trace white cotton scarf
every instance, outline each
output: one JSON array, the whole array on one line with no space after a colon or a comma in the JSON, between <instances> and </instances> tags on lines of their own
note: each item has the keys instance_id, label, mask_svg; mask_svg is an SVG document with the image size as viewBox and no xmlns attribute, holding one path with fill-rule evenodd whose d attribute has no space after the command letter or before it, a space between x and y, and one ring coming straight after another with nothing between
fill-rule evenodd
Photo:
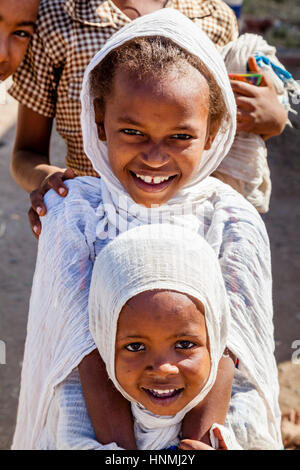
<instances>
[{"instance_id":1,"label":"white cotton scarf","mask_svg":"<svg viewBox=\"0 0 300 470\"><path fill-rule=\"evenodd\" d=\"M214 191L214 184L207 181L202 185L203 180L217 168L230 149L235 135L236 125L236 106L233 94L223 60L213 43L203 31L189 19L176 10L170 9L161 9L151 14L141 17L127 25L112 36L101 50L96 54L85 71L81 95L82 109L81 119L85 153L91 161L95 170L101 175L102 204L98 209L98 214L101 218L97 228L97 235L101 238L114 238L117 232L126 230L131 221L135 220L136 224L152 221L158 221L160 216L167 214L168 221L180 216L183 224L188 225L195 223L190 216L182 218L182 206L200 203ZM210 149L203 152L199 168L194 176L174 197L161 207L148 209L142 206L135 204L111 170L106 143L99 140L98 135L93 104L94 98L91 94L90 87L90 75L92 71L104 58L109 52L136 37L147 37L156 35L166 37L183 48L190 54L199 57L213 74L222 91L229 117L227 122L223 123ZM172 216L168 215L172 208Z\"/></svg>"},{"instance_id":2,"label":"white cotton scarf","mask_svg":"<svg viewBox=\"0 0 300 470\"><path fill-rule=\"evenodd\" d=\"M182 227L164 224L139 226L117 237L101 251L95 261L90 289L89 308L91 333L106 365L109 376L115 386L132 404L132 410L135 421L135 431L138 448L146 450L161 449L178 442L182 419L189 410L202 401L214 384L219 361L225 349L230 319L230 311L223 279L217 257L213 250L201 236ZM121 309L129 299L142 292L155 289L167 289L187 294L201 301L204 307L206 324L210 348L211 367L208 379L201 392L183 409L174 416L156 416L134 401L120 385L115 377L115 343L118 319Z\"/></svg>"}]
</instances>

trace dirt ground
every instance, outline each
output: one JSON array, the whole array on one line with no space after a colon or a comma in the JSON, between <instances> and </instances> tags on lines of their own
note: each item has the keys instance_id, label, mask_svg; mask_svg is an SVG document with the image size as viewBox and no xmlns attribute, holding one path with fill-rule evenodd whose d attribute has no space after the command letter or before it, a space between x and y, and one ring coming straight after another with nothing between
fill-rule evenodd
<instances>
[{"instance_id":1,"label":"dirt ground","mask_svg":"<svg viewBox=\"0 0 300 470\"><path fill-rule=\"evenodd\" d=\"M9 173L9 158L12 148L15 133L16 103L10 100L7 105L0 105L0 252L1 256L0 271L0 338L6 347L6 364L2 364L0 355L0 450L9 449L15 424L21 367L26 328L28 305L37 247L37 242L32 235L27 221L28 197L12 180ZM281 389L280 404L283 411L300 406L300 350L297 357L299 364L291 363L292 354L297 352L293 347L298 339L298 349L300 349L300 304L299 291L300 249L299 245L300 225L300 161L299 157L300 139L300 116L291 116L295 128L287 128L281 136L268 142L273 189L270 211L263 217L269 233L273 260L274 292L274 314L276 353ZM55 132L51 150L52 161L58 164L64 160L64 144ZM300 66L293 69L295 78L300 79Z\"/></svg>"}]
</instances>

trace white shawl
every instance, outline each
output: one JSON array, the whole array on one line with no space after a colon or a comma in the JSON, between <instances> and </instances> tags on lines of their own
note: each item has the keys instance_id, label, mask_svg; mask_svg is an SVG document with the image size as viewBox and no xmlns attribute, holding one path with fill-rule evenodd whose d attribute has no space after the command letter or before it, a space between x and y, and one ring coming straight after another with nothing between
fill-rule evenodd
<instances>
[{"instance_id":1,"label":"white shawl","mask_svg":"<svg viewBox=\"0 0 300 470\"><path fill-rule=\"evenodd\" d=\"M32 290L22 374L17 424L13 444L14 449L37 449L41 435L46 426L49 407L56 389L88 353L96 347L90 334L87 307L90 282L95 257L108 242L107 233L116 234L116 214L121 214L123 229L119 223L119 231L126 231L128 224L141 225L149 221L149 210L135 204L135 214L132 209L133 203L111 172L108 163L106 146L99 142L94 121L94 113L88 83L90 71L108 51L138 35L160 35L169 37L192 53L198 55L213 73L222 90L230 117L224 131L219 133L210 151L204 153L198 175L170 201L160 208L151 210L151 221L178 205L180 209L189 201L195 202L196 212L182 217L173 212L171 220L189 227L203 235L218 256L230 304L232 320L227 346L239 357L241 370L257 390L267 413L263 428L272 449L280 444L280 414L278 404L278 388L276 364L274 358L270 262L268 238L263 223L254 208L230 188L217 180L205 177L217 167L230 148L235 132L235 103L224 64L211 41L189 20L176 11L164 9L136 20L114 35L88 68L85 76L82 95L82 120L85 151L103 178L82 177L66 182L70 193L63 199L50 190L46 195L47 215L42 221L43 227L39 242L37 261ZM125 199L125 207L118 205L121 196Z\"/></svg>"}]
</instances>

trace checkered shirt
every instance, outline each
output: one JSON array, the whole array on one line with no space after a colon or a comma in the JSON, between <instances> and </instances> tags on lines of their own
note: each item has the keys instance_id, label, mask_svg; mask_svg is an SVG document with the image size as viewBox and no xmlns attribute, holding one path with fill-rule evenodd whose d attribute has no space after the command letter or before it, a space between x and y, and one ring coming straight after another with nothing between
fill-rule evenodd
<instances>
[{"instance_id":1,"label":"checkered shirt","mask_svg":"<svg viewBox=\"0 0 300 470\"><path fill-rule=\"evenodd\" d=\"M13 78L13 84L9 92L17 101L43 116L56 119L57 130L66 142L67 149L66 166L74 169L78 175L88 175L97 176L89 160L84 153L80 120L81 107L80 102L80 94L83 74L92 57L98 52L112 34L131 21L128 17L117 8L112 0L42 0L39 12L38 24L36 33L33 37L24 60L22 64ZM165 7L177 9L187 16L202 28L216 45L222 46L238 37L238 29L234 12L221 0L168 0Z\"/></svg>"}]
</instances>

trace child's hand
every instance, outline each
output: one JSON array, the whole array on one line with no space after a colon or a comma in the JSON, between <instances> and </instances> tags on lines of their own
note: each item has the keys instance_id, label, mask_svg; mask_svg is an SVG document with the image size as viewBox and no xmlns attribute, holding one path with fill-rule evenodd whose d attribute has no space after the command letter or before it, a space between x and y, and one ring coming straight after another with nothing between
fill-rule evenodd
<instances>
[{"instance_id":1,"label":"child's hand","mask_svg":"<svg viewBox=\"0 0 300 470\"><path fill-rule=\"evenodd\" d=\"M243 131L256 134L261 135L265 140L273 136L280 135L284 129L286 124L288 115L283 106L279 103L275 87L270 77L262 74L262 80L260 86L258 86L235 80L231 80L231 84L235 97L238 110L237 115L237 132ZM252 56L248 61L250 72L263 73Z\"/></svg>"},{"instance_id":2,"label":"child's hand","mask_svg":"<svg viewBox=\"0 0 300 470\"><path fill-rule=\"evenodd\" d=\"M40 216L44 216L46 214L47 210L43 199L48 190L53 189L61 196L64 197L67 195L68 191L67 186L62 182L65 180L74 178L78 175L71 169L67 169L64 171L58 172L56 171L46 177L38 188L30 193L31 207L28 212L28 216L31 228L35 237L38 238L41 232L41 227Z\"/></svg>"},{"instance_id":3,"label":"child's hand","mask_svg":"<svg viewBox=\"0 0 300 470\"><path fill-rule=\"evenodd\" d=\"M184 439L180 441L178 448L182 450L217 450L209 445L199 441L195 440L188 439ZM218 450L227 450L227 447L224 441L220 431L218 428L214 428L213 432L215 436L219 441L219 448Z\"/></svg>"}]
</instances>

